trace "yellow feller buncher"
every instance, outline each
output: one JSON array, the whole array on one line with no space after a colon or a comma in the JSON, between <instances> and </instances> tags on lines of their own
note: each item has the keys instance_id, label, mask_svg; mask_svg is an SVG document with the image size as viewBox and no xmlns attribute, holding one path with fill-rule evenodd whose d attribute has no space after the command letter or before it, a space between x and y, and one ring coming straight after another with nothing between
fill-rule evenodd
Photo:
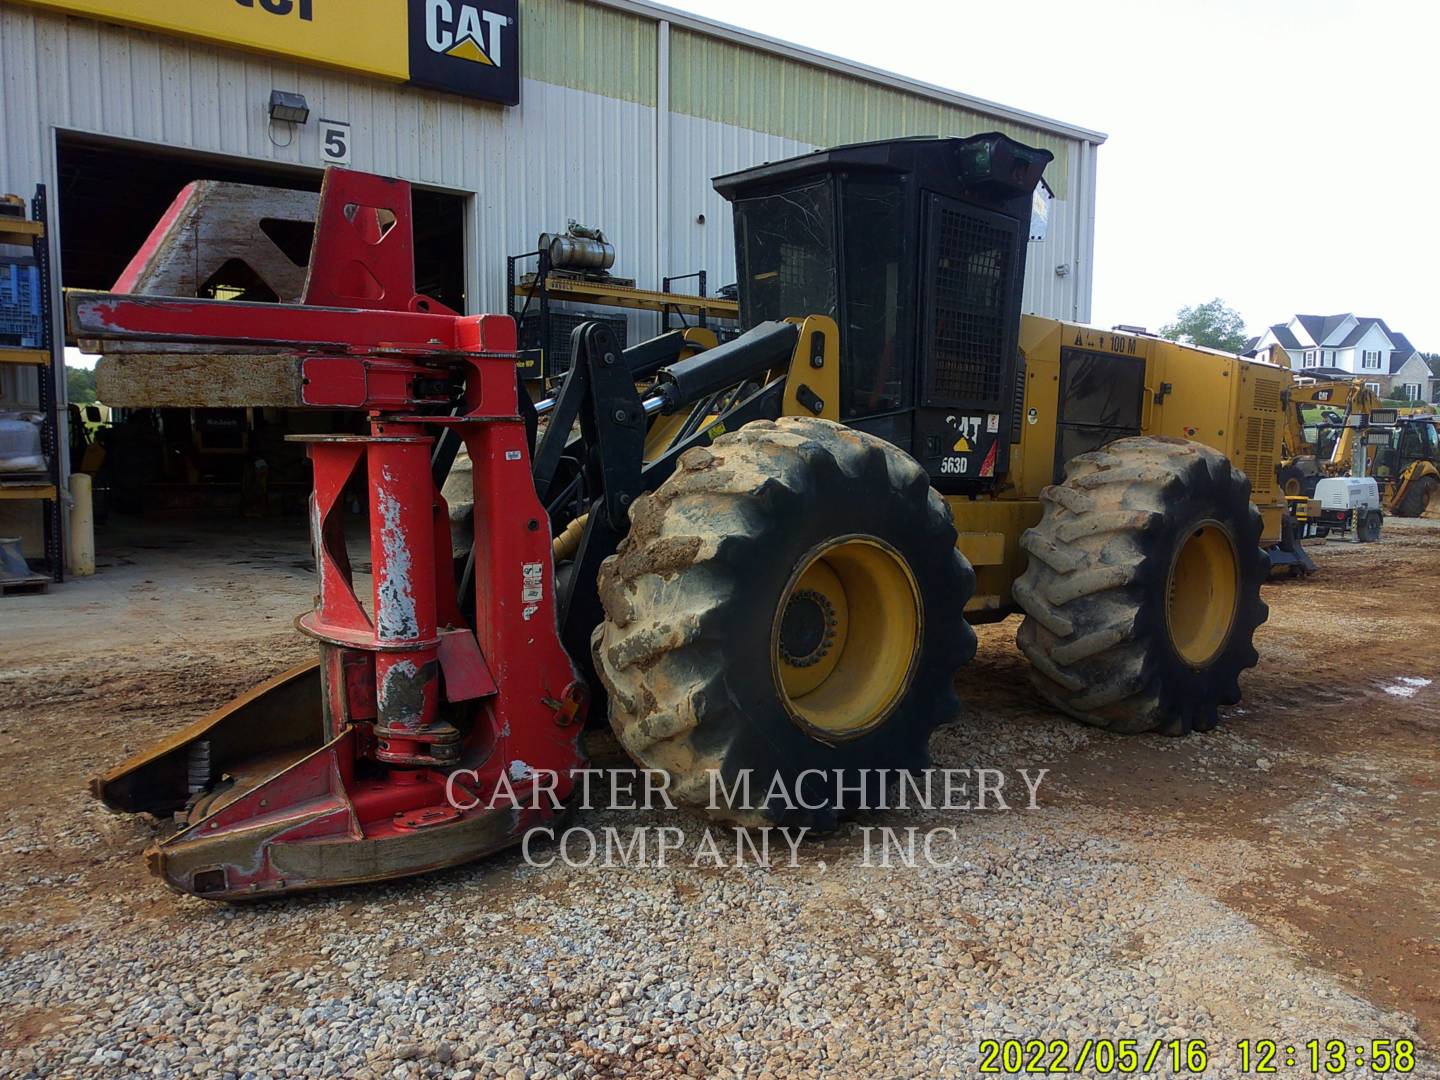
<instances>
[{"instance_id":1,"label":"yellow feller buncher","mask_svg":"<svg viewBox=\"0 0 1440 1080\"><path fill-rule=\"evenodd\" d=\"M576 329L567 377L540 400L518 394L529 438L487 450L510 408L463 373L507 362L501 330L460 317L454 352L406 349L411 374L377 382L405 320L425 322L421 297L387 321L367 380L351 381L348 355L297 350L297 404L316 404L329 378L352 405L384 390L400 421L377 420L371 455L422 442L421 422L465 427L474 480L449 503L438 495L455 451L435 443L436 487L417 515L442 531L474 497L474 540L459 543L459 597L441 598L438 665L415 643L374 642L347 598L347 631L322 631L340 584L299 625L322 639L323 671L292 673L96 781L112 807L177 811L185 831L152 854L152 864L173 886L216 898L263 894L417 872L510 844L546 814L478 820L495 783L520 783L579 760L578 721L588 700L637 764L668 772L672 796L720 819L825 826L873 797L886 772L926 767L931 732L957 718L977 624L1022 615L1017 637L1039 697L1059 711L1108 731L1180 734L1211 729L1257 659L1253 635L1268 613L1259 591L1271 563L1299 557L1285 542L1285 500L1277 480L1289 371L1198 347L1020 314L1033 190L1052 155L993 133L962 139L912 138L840 147L718 178L714 186L733 204L742 334L730 341L673 333L623 350L599 321ZM195 341L173 324L222 317L225 305L163 305L164 321L112 298L71 298L77 335ZM575 685L517 682L520 664L548 639L550 623L574 666ZM336 465L314 512L326 574L339 574ZM714 775L731 791L747 769L758 792L790 792L749 806L716 804ZM345 218L324 194L310 278ZM464 807L420 804L458 768L468 777ZM409 504L371 467L372 502L388 514ZM292 344L315 319L351 324L346 312L295 307ZM490 486L528 466L533 491L496 501ZM376 627L392 618L397 589L376 570ZM390 559L396 533L372 510L373 550ZM548 557L508 564L517 546L554 536ZM349 808L316 824L317 791ZM252 339L263 312L228 320ZM324 451L343 466L352 438ZM515 639L492 627L524 615ZM117 371L105 399L124 402ZM213 361L255 365L254 354ZM404 674L404 696L386 689Z\"/></svg>"},{"instance_id":2,"label":"yellow feller buncher","mask_svg":"<svg viewBox=\"0 0 1440 1080\"><path fill-rule=\"evenodd\" d=\"M741 315L750 328L809 312L789 366L782 418L749 424L681 457L678 471L632 510L630 531L599 576L606 616L593 640L597 668L610 694L610 720L633 758L699 784L705 769L743 764L760 772L923 763L930 730L956 716L951 676L975 646L969 625L1024 614L1017 638L1041 697L1073 717L1114 731L1183 733L1215 726L1219 706L1239 700L1239 674L1258 660L1251 639L1267 610L1259 595L1269 547L1281 544L1286 506L1275 481L1287 371L1203 349L1019 314L1031 192L1049 156L996 135L964 140L906 140L840 148L720 178L715 186L735 207Z\"/></svg>"}]
</instances>

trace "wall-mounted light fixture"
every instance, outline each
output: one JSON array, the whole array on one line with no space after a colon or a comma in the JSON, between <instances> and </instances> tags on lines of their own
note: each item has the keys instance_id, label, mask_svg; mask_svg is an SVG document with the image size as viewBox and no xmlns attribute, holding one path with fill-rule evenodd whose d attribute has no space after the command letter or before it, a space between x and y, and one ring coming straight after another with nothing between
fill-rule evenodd
<instances>
[{"instance_id":1,"label":"wall-mounted light fixture","mask_svg":"<svg viewBox=\"0 0 1440 1080\"><path fill-rule=\"evenodd\" d=\"M308 122L310 111L308 104L304 96L300 94L276 90L272 90L269 102L268 112L271 120L303 125Z\"/></svg>"}]
</instances>

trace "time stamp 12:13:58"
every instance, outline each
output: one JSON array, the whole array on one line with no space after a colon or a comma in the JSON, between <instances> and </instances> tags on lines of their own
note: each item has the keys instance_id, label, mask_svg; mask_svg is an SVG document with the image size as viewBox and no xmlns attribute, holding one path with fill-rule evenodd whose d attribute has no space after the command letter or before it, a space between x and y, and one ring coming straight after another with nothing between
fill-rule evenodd
<instances>
[{"instance_id":1,"label":"time stamp 12:13:58","mask_svg":"<svg viewBox=\"0 0 1440 1080\"><path fill-rule=\"evenodd\" d=\"M981 1074L1015 1075L1085 1072L1088 1068L1101 1075L1142 1075L1169 1069L1173 1075L1199 1076L1218 1063L1219 1049L1201 1038L1157 1040L1147 1045L1136 1039L1086 1039L1082 1044L1063 1039L1049 1040L983 1039L979 1045ZM1239 1062L1227 1061L1242 1075L1269 1075L1284 1072L1324 1076L1351 1075L1410 1075L1416 1070L1416 1047L1412 1039L1374 1039L1352 1042L1337 1038L1325 1040L1314 1038L1299 1043L1282 1043L1272 1039L1243 1039L1233 1044Z\"/></svg>"},{"instance_id":2,"label":"time stamp 12:13:58","mask_svg":"<svg viewBox=\"0 0 1440 1080\"><path fill-rule=\"evenodd\" d=\"M1376 1074L1410 1074L1415 1068L1415 1048L1411 1040L1396 1040L1376 1039L1352 1044L1342 1039L1311 1039L1300 1044L1281 1045L1270 1039L1238 1041L1239 1065L1241 1073L1266 1074L1276 1072L1281 1066L1307 1068L1312 1074L1339 1075L1351 1070L1367 1070Z\"/></svg>"}]
</instances>

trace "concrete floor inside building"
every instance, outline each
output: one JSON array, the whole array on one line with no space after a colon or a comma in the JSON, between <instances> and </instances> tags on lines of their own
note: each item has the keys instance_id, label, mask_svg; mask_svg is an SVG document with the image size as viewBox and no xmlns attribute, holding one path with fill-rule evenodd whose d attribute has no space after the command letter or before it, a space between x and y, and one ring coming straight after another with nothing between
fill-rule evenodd
<instances>
[{"instance_id":1,"label":"concrete floor inside building","mask_svg":"<svg viewBox=\"0 0 1440 1080\"><path fill-rule=\"evenodd\" d=\"M93 578L70 578L44 595L7 597L0 618L8 627L4 652L6 665L40 663L84 654L97 655L121 646L166 649L202 648L209 642L288 629L295 616L309 607L314 589L310 548L304 520L200 519L192 517L171 522L114 515L97 536L97 573Z\"/></svg>"}]
</instances>

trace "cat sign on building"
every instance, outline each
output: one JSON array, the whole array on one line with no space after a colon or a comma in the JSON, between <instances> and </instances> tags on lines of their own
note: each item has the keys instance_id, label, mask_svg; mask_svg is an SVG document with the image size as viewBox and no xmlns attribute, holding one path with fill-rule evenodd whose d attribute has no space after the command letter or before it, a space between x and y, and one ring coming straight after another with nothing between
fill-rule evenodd
<instances>
[{"instance_id":1,"label":"cat sign on building","mask_svg":"<svg viewBox=\"0 0 1440 1080\"><path fill-rule=\"evenodd\" d=\"M25 0L38 6L324 65L506 105L518 104L520 91L519 0L275 0Z\"/></svg>"}]
</instances>

